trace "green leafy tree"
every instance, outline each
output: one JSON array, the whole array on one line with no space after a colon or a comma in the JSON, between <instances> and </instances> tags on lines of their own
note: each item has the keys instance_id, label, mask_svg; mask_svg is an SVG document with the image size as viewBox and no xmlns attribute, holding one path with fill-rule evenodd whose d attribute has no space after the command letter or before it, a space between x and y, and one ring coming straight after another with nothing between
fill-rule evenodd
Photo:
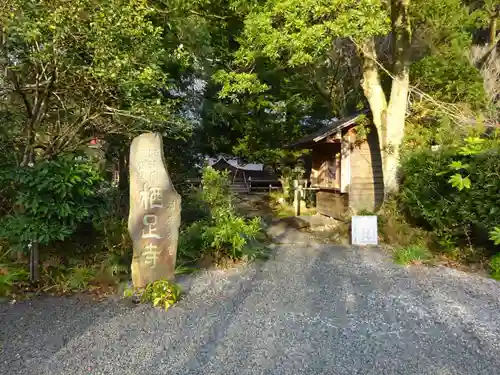
<instances>
[{"instance_id":1,"label":"green leafy tree","mask_svg":"<svg viewBox=\"0 0 500 375\"><path fill-rule=\"evenodd\" d=\"M382 154L386 192L390 193L398 188L397 174L400 150L404 132L410 82L410 66L414 64L413 80L420 90L426 91L438 101L469 102L475 109L484 104L484 91L480 74L469 62L467 55L479 16L470 7L458 0L435 1L427 2L417 0L369 1L280 1L270 0L252 4L244 18L244 30L238 39L239 47L234 54L233 63L213 77L221 84L220 97L235 103L247 103L276 93L272 101L287 100L295 93L305 102L318 103L324 98L323 120L351 112L363 103L359 94L363 93L371 112L379 136ZM254 127L265 129L260 120ZM292 81L303 85L288 85ZM295 75L302 77L293 81Z\"/></svg>"},{"instance_id":2,"label":"green leafy tree","mask_svg":"<svg viewBox=\"0 0 500 375\"><path fill-rule=\"evenodd\" d=\"M163 28L153 23L156 10L146 0L86 0L68 1L64 0L31 2L24 0L8 0L0 10L0 63L2 70L0 81L0 95L9 102L9 111L21 117L23 152L22 164L27 165L39 153L42 157L49 158L63 151L74 150L87 143L94 134L133 134L147 130L167 130L184 126L176 116L177 99L164 95L173 85L168 80L168 74L164 68L170 62L178 62L186 59L176 46L167 51L164 45Z\"/></svg>"},{"instance_id":3,"label":"green leafy tree","mask_svg":"<svg viewBox=\"0 0 500 375\"><path fill-rule=\"evenodd\" d=\"M351 82L360 83L372 111L374 122L378 130L383 151L390 149L383 158L386 189L390 191L397 188L396 174L399 146L402 140L409 81L409 50L411 30L410 25L409 0L393 0L389 7L383 2L364 1L358 2L341 1L325 2L316 0L310 1L278 1L270 0L252 8L245 20L245 28L240 40L240 48L237 52L235 62L241 68L239 72L227 72L221 95L227 96L234 92L255 93L262 92L264 88L257 74L253 72L253 67L258 66L260 59L266 59L279 66L284 70L300 68L311 72L317 86L327 87L330 81L339 79L334 75L328 75L328 80L320 72L332 62L338 59L344 62L342 71L351 72L349 65L354 56L360 74ZM386 36L391 30L393 38L392 71L393 76L390 96L386 97L380 76L376 46L376 38ZM338 89L329 91L331 102L338 98ZM347 58L342 58L342 50L347 50Z\"/></svg>"}]
</instances>

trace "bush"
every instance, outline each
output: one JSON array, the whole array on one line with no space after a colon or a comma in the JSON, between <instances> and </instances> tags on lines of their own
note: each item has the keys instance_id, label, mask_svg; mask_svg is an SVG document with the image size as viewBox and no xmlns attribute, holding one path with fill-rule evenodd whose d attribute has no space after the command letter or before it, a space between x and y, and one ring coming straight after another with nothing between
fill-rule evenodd
<instances>
[{"instance_id":1,"label":"bush","mask_svg":"<svg viewBox=\"0 0 500 375\"><path fill-rule=\"evenodd\" d=\"M28 280L29 273L24 269L8 264L0 264L0 297L6 296L10 295L15 284L16 283Z\"/></svg>"},{"instance_id":2,"label":"bush","mask_svg":"<svg viewBox=\"0 0 500 375\"><path fill-rule=\"evenodd\" d=\"M451 246L469 240L481 243L487 240L489 232L500 225L500 208L498 204L500 200L500 149L497 139L493 139L479 153L469 152L464 152L470 145L465 143L459 147L449 147L437 152L426 151L414 152L404 159L402 166L404 172L401 193L401 199L407 212L421 224L434 231L442 239Z\"/></svg>"},{"instance_id":3,"label":"bush","mask_svg":"<svg viewBox=\"0 0 500 375\"><path fill-rule=\"evenodd\" d=\"M428 249L420 245L411 245L396 249L393 256L395 263L405 265L413 263L420 263L430 259L432 256Z\"/></svg>"},{"instance_id":4,"label":"bush","mask_svg":"<svg viewBox=\"0 0 500 375\"><path fill-rule=\"evenodd\" d=\"M204 233L209 226L209 221L196 221L182 230L179 237L178 251L178 255L180 262L190 264L199 260L202 253L208 248L204 237Z\"/></svg>"},{"instance_id":5,"label":"bush","mask_svg":"<svg viewBox=\"0 0 500 375\"><path fill-rule=\"evenodd\" d=\"M188 227L193 223L197 221L203 220L207 220L210 216L210 207L203 199L201 191L195 190L190 192L184 196L182 201L181 222L182 228Z\"/></svg>"},{"instance_id":6,"label":"bush","mask_svg":"<svg viewBox=\"0 0 500 375\"><path fill-rule=\"evenodd\" d=\"M204 243L208 245L208 250L213 258L217 260L224 258L228 258L232 260L238 260L247 257L253 258L255 254L252 250L251 244L256 238L261 229L261 222L258 216L248 221L232 212L221 210L215 213L215 217L212 225L205 228L203 236Z\"/></svg>"},{"instance_id":7,"label":"bush","mask_svg":"<svg viewBox=\"0 0 500 375\"><path fill-rule=\"evenodd\" d=\"M255 218L249 221L237 214L234 208L229 188L230 184L227 173L217 171L210 167L206 167L203 172L203 191L198 195L191 195L195 198L187 206L196 205L201 208L206 206L208 217L202 216L200 220L190 223L181 231L179 241L179 257L181 262L188 263L194 263L207 255L218 263L225 259L238 260L245 258L254 259L262 254L262 249L256 246L256 240L261 231L261 223L260 218Z\"/></svg>"},{"instance_id":8,"label":"bush","mask_svg":"<svg viewBox=\"0 0 500 375\"><path fill-rule=\"evenodd\" d=\"M6 238L10 245L20 250L25 248L30 241L36 241L43 245L47 245L55 241L62 241L70 237L82 223L89 222L97 215L102 206L102 202L99 194L104 182L100 173L94 165L88 162L77 161L74 155L67 155L54 160L41 162L30 168L18 168L11 170L6 170L0 176L0 186L10 195L17 208L13 213L2 218L0 224L0 237Z\"/></svg>"},{"instance_id":9,"label":"bush","mask_svg":"<svg viewBox=\"0 0 500 375\"><path fill-rule=\"evenodd\" d=\"M161 307L167 310L174 304L179 300L181 292L180 288L176 284L171 282L167 280L161 280L153 282L147 285L141 296L141 303L152 303L156 307Z\"/></svg>"},{"instance_id":10,"label":"bush","mask_svg":"<svg viewBox=\"0 0 500 375\"><path fill-rule=\"evenodd\" d=\"M81 265L70 268L65 276L64 281L65 291L75 291L82 290L86 289L91 281L95 278L96 274L96 270L91 267Z\"/></svg>"},{"instance_id":11,"label":"bush","mask_svg":"<svg viewBox=\"0 0 500 375\"><path fill-rule=\"evenodd\" d=\"M392 199L386 201L377 213L378 229L381 242L397 247L404 247L412 245L416 243L425 243L428 247L432 247L434 240L432 233L410 223L402 212L400 203L396 199Z\"/></svg>"},{"instance_id":12,"label":"bush","mask_svg":"<svg viewBox=\"0 0 500 375\"><path fill-rule=\"evenodd\" d=\"M491 258L490 263L491 274L492 278L493 278L500 281L500 254L497 254Z\"/></svg>"},{"instance_id":13,"label":"bush","mask_svg":"<svg viewBox=\"0 0 500 375\"><path fill-rule=\"evenodd\" d=\"M202 182L203 190L202 188L201 198L208 206L212 210L220 208L227 208L232 206L232 202L233 196L230 190L231 183L229 177L229 172L226 171L220 172L209 166L204 168L202 176Z\"/></svg>"}]
</instances>

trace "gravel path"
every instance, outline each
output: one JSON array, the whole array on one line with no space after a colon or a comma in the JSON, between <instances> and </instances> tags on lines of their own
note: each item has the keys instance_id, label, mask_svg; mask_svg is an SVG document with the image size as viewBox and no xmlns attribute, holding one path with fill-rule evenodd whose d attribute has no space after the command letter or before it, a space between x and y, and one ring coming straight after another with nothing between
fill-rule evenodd
<instances>
[{"instance_id":1,"label":"gravel path","mask_svg":"<svg viewBox=\"0 0 500 375\"><path fill-rule=\"evenodd\" d=\"M225 272L217 271L200 273L187 281L188 297L166 313L143 305L132 307L113 300L95 304L74 298L47 298L10 305L0 305L0 374L58 375L101 374L133 375L166 374L288 375L299 374L402 374L407 375L500 374L500 283L446 268L399 267L378 250L308 244L277 244L276 256L269 261Z\"/></svg>"}]
</instances>

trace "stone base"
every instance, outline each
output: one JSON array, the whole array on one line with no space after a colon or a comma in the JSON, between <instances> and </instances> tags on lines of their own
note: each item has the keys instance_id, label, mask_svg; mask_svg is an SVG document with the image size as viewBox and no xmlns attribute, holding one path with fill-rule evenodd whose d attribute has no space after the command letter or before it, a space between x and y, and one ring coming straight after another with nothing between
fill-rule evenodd
<instances>
[{"instance_id":1,"label":"stone base","mask_svg":"<svg viewBox=\"0 0 500 375\"><path fill-rule=\"evenodd\" d=\"M149 284L159 280L168 280L172 281L175 277L175 269L174 265L170 264L162 264L161 267L154 268L150 268L147 264L138 260L133 259L131 267L132 281L135 289L145 288Z\"/></svg>"}]
</instances>

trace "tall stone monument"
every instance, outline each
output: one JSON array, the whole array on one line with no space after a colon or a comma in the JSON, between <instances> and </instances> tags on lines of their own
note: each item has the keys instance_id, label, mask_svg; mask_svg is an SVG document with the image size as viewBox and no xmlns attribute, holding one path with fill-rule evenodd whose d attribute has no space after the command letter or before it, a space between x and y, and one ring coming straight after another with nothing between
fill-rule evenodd
<instances>
[{"instance_id":1,"label":"tall stone monument","mask_svg":"<svg viewBox=\"0 0 500 375\"><path fill-rule=\"evenodd\" d=\"M168 173L164 159L162 139L159 133L145 133L135 138L131 144L129 164L130 168L130 207L128 229L133 242L133 256L131 270L134 287L141 288L152 282L162 279L173 279L175 267L180 221L181 200L180 195L176 192Z\"/></svg>"}]
</instances>

